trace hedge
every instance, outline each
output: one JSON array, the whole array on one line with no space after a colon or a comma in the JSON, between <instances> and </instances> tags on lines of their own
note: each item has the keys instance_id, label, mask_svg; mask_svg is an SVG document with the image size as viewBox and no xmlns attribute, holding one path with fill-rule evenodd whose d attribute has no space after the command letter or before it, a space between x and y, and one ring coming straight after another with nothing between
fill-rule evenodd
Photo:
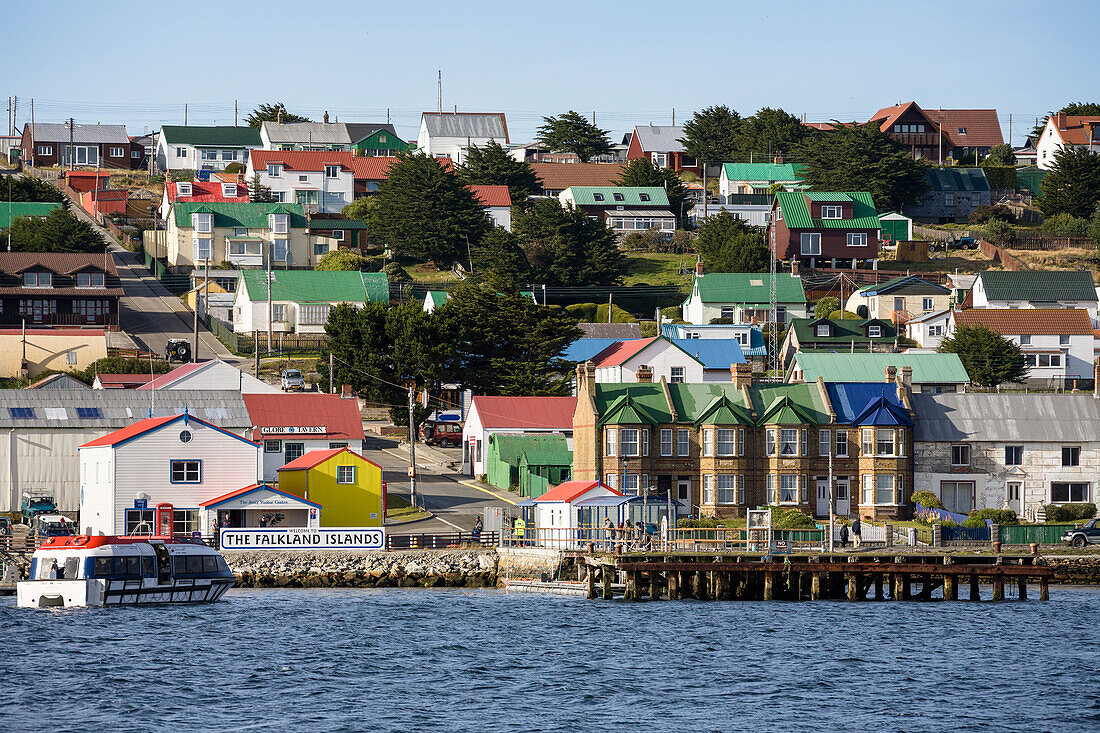
<instances>
[{"instance_id":1,"label":"hedge","mask_svg":"<svg viewBox=\"0 0 1100 733\"><path fill-rule=\"evenodd\" d=\"M913 493L911 499L914 504L918 504L930 509L944 509L942 502L935 494L929 491L918 491Z\"/></svg>"},{"instance_id":2,"label":"hedge","mask_svg":"<svg viewBox=\"0 0 1100 733\"><path fill-rule=\"evenodd\" d=\"M1015 189L1016 185L1016 168L1012 166L981 166L984 172L989 185L991 189Z\"/></svg>"},{"instance_id":3,"label":"hedge","mask_svg":"<svg viewBox=\"0 0 1100 733\"><path fill-rule=\"evenodd\" d=\"M1091 519L1096 516L1096 505L1093 503L1078 503L1074 504L1052 505L1045 506L1046 518L1046 522L1068 522Z\"/></svg>"},{"instance_id":4,"label":"hedge","mask_svg":"<svg viewBox=\"0 0 1100 733\"><path fill-rule=\"evenodd\" d=\"M972 527L982 527L986 526L986 519L1000 526L1019 525L1019 520L1015 512L1009 509L982 509L971 512L968 517L963 526Z\"/></svg>"}]
</instances>

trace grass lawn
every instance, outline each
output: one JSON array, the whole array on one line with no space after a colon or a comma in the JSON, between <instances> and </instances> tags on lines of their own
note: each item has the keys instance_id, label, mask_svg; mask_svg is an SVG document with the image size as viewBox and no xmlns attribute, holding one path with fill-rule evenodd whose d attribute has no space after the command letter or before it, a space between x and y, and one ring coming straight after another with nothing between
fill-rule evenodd
<instances>
[{"instance_id":1,"label":"grass lawn","mask_svg":"<svg viewBox=\"0 0 1100 733\"><path fill-rule=\"evenodd\" d=\"M695 263L695 255L691 254L628 252L625 256L627 273L624 279L624 285L672 285L682 287L686 290L690 283ZM684 269L684 275L679 271Z\"/></svg>"},{"instance_id":2,"label":"grass lawn","mask_svg":"<svg viewBox=\"0 0 1100 733\"><path fill-rule=\"evenodd\" d=\"M413 508L405 497L392 493L387 493L386 502L387 506L386 517L387 521L396 523L411 521L431 517L430 513L419 508Z\"/></svg>"},{"instance_id":3,"label":"grass lawn","mask_svg":"<svg viewBox=\"0 0 1100 733\"><path fill-rule=\"evenodd\" d=\"M994 262L983 255L979 248L970 250L952 249L946 257L942 251L934 253L934 257L926 262L912 262L901 260L884 260L880 262L881 269L903 270L915 273L930 272L953 272L957 270L961 273L975 273L990 269Z\"/></svg>"},{"instance_id":4,"label":"grass lawn","mask_svg":"<svg viewBox=\"0 0 1100 733\"><path fill-rule=\"evenodd\" d=\"M416 283L427 284L449 284L462 282L450 269L441 270L429 263L420 263L422 264L403 265L404 269Z\"/></svg>"}]
</instances>

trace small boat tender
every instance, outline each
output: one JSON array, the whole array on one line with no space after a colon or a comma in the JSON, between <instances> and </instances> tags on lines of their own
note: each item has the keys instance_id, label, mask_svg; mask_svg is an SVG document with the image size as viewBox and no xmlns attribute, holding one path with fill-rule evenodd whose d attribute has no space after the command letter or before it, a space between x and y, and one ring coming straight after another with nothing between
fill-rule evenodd
<instances>
[{"instance_id":1,"label":"small boat tender","mask_svg":"<svg viewBox=\"0 0 1100 733\"><path fill-rule=\"evenodd\" d=\"M155 535L131 536L80 536L52 536L36 550L32 557L29 579L17 583L17 606L30 608L104 606L167 603L192 603L217 601L235 582L235 577L222 556L214 549L198 541Z\"/></svg>"}]
</instances>

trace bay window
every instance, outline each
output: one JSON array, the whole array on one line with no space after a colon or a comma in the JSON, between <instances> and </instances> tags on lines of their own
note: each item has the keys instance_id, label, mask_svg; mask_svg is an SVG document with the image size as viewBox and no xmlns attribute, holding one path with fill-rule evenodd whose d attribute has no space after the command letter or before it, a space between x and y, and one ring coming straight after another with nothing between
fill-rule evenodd
<instances>
[{"instance_id":1,"label":"bay window","mask_svg":"<svg viewBox=\"0 0 1100 733\"><path fill-rule=\"evenodd\" d=\"M867 456L872 455L874 436L874 430L871 428L862 428L862 445L861 454Z\"/></svg>"},{"instance_id":2,"label":"bay window","mask_svg":"<svg viewBox=\"0 0 1100 733\"><path fill-rule=\"evenodd\" d=\"M778 502L776 494L776 478L775 474L769 473L766 476L766 499L768 504L777 504Z\"/></svg>"},{"instance_id":3,"label":"bay window","mask_svg":"<svg viewBox=\"0 0 1100 733\"><path fill-rule=\"evenodd\" d=\"M797 455L798 451L799 431L796 429L784 428L779 430L779 456L793 456Z\"/></svg>"},{"instance_id":4,"label":"bay window","mask_svg":"<svg viewBox=\"0 0 1100 733\"><path fill-rule=\"evenodd\" d=\"M717 485L716 504L734 504L736 497L735 475L731 474L719 474L716 479Z\"/></svg>"},{"instance_id":5,"label":"bay window","mask_svg":"<svg viewBox=\"0 0 1100 733\"><path fill-rule=\"evenodd\" d=\"M880 428L876 430L876 456L891 456L896 455L895 448L895 435L893 429L886 429Z\"/></svg>"},{"instance_id":6,"label":"bay window","mask_svg":"<svg viewBox=\"0 0 1100 733\"><path fill-rule=\"evenodd\" d=\"M630 429L624 428L621 430L620 447L620 454L623 456L639 456L639 433L638 429Z\"/></svg>"},{"instance_id":7,"label":"bay window","mask_svg":"<svg viewBox=\"0 0 1100 733\"><path fill-rule=\"evenodd\" d=\"M780 474L779 479L779 503L798 503L798 474Z\"/></svg>"},{"instance_id":8,"label":"bay window","mask_svg":"<svg viewBox=\"0 0 1100 733\"><path fill-rule=\"evenodd\" d=\"M862 493L861 504L868 506L874 504L874 495L873 482L874 478L872 474L862 474Z\"/></svg>"},{"instance_id":9,"label":"bay window","mask_svg":"<svg viewBox=\"0 0 1100 733\"><path fill-rule=\"evenodd\" d=\"M605 451L604 456L613 457L617 455L618 437L617 432L617 428L613 427L607 427L605 430Z\"/></svg>"},{"instance_id":10,"label":"bay window","mask_svg":"<svg viewBox=\"0 0 1100 733\"><path fill-rule=\"evenodd\" d=\"M767 428L765 432L766 440L766 455L773 456L776 454L776 430L773 428Z\"/></svg>"},{"instance_id":11,"label":"bay window","mask_svg":"<svg viewBox=\"0 0 1100 733\"><path fill-rule=\"evenodd\" d=\"M703 444L703 448L702 455L708 457L714 456L715 448L715 432L713 428L704 428L702 432Z\"/></svg>"},{"instance_id":12,"label":"bay window","mask_svg":"<svg viewBox=\"0 0 1100 733\"><path fill-rule=\"evenodd\" d=\"M710 474L704 474L702 484L702 504L714 504L714 475Z\"/></svg>"},{"instance_id":13,"label":"bay window","mask_svg":"<svg viewBox=\"0 0 1100 733\"><path fill-rule=\"evenodd\" d=\"M875 504L882 505L889 505L895 503L895 475L891 474L877 474L875 477L875 484L876 488L875 497Z\"/></svg>"},{"instance_id":14,"label":"bay window","mask_svg":"<svg viewBox=\"0 0 1100 733\"><path fill-rule=\"evenodd\" d=\"M735 455L735 429L717 429L717 455L722 456L731 456Z\"/></svg>"},{"instance_id":15,"label":"bay window","mask_svg":"<svg viewBox=\"0 0 1100 733\"><path fill-rule=\"evenodd\" d=\"M632 495L639 495L639 474L623 474L622 478L623 480L621 491L625 494Z\"/></svg>"}]
</instances>

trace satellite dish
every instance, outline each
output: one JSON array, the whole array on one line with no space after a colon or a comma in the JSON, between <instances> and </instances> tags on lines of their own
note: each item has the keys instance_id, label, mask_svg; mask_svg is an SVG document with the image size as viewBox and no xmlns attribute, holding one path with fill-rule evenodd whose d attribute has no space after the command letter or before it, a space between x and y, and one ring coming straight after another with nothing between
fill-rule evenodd
<instances>
[{"instance_id":1,"label":"satellite dish","mask_svg":"<svg viewBox=\"0 0 1100 733\"><path fill-rule=\"evenodd\" d=\"M860 317L865 318L869 317L869 311L867 305L859 305L856 310L856 314Z\"/></svg>"}]
</instances>

